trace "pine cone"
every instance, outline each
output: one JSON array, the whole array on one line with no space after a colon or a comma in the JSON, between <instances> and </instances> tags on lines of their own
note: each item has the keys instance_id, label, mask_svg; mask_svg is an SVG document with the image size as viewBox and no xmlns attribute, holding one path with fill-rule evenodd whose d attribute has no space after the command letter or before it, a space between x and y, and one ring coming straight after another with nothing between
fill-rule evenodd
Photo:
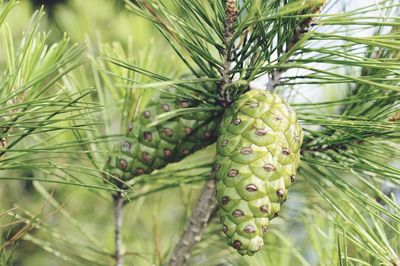
<instances>
[{"instance_id":1,"label":"pine cone","mask_svg":"<svg viewBox=\"0 0 400 266\"><path fill-rule=\"evenodd\" d=\"M266 91L252 90L239 97L236 102L227 109L223 117L217 142L217 161L215 168L217 179L217 197L220 208L219 213L224 232L228 239L228 243L242 255L252 255L263 247L266 232L269 224L269 220L279 215L280 206L287 198L287 189L294 182L297 168L300 162L300 149L302 141L302 131L297 121L296 113L277 95Z\"/></svg>"},{"instance_id":2,"label":"pine cone","mask_svg":"<svg viewBox=\"0 0 400 266\"><path fill-rule=\"evenodd\" d=\"M221 114L213 111L201 112L194 112L177 116L154 127L147 127L158 115L182 109L200 106L199 102L184 100L179 100L176 96L165 93L155 93L152 99L140 115L128 127L128 132L127 137L121 144L115 155L109 157L105 171L117 178L123 180L129 180L136 176L146 173L150 173L154 170L159 169L165 166L169 163L176 162L211 143L216 141L216 133Z\"/></svg>"}]
</instances>

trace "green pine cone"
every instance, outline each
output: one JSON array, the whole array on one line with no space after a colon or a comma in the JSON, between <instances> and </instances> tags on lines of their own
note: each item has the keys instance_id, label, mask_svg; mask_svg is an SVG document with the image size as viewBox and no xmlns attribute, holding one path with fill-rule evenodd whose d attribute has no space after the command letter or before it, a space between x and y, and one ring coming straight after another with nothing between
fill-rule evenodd
<instances>
[{"instance_id":1,"label":"green pine cone","mask_svg":"<svg viewBox=\"0 0 400 266\"><path fill-rule=\"evenodd\" d=\"M223 117L217 142L217 160L215 167L217 182L217 198L220 208L219 213L224 232L228 239L228 243L242 255L252 255L263 247L266 232L269 224L269 220L279 215L280 206L287 198L287 189L294 182L297 168L300 162L300 149L302 141L302 132L293 109L289 106L277 95L266 91L252 90L240 96L226 111Z\"/></svg>"},{"instance_id":2,"label":"green pine cone","mask_svg":"<svg viewBox=\"0 0 400 266\"><path fill-rule=\"evenodd\" d=\"M113 155L109 157L105 171L117 178L123 180L129 180L136 176L147 173L165 166L169 163L176 162L209 144L216 141L217 136L216 134L221 114L213 111L201 112L196 111L189 114L180 115L170 119L154 127L148 127L149 124L153 122L158 115L185 108L198 107L201 103L193 101L180 100L175 96L165 93L159 93L155 92L151 100L146 106L140 115L128 127L127 137L122 142Z\"/></svg>"}]
</instances>

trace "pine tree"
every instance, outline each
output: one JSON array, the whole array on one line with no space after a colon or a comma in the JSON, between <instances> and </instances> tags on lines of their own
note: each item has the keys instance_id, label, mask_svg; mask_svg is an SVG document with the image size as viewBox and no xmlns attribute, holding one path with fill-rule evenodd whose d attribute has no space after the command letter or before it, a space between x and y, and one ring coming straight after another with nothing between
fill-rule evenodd
<instances>
[{"instance_id":1,"label":"pine tree","mask_svg":"<svg viewBox=\"0 0 400 266\"><path fill-rule=\"evenodd\" d=\"M336 265L400 265L399 163L399 63L400 33L398 23L400 4L393 0L361 2L318 0L173 0L139 0L126 2L126 7L132 14L147 19L156 28L154 41L146 40L149 48L135 47L134 42L109 44L87 39L87 62L77 69L83 51L64 40L52 59L35 60L35 53L24 62L23 73L17 74L14 61L5 63L10 82L3 82L0 91L14 91L13 79L22 87L17 92L30 97L4 98L0 123L3 149L0 156L1 179L24 180L16 171L22 169L35 169L34 188L58 213L51 215L65 222L58 228L44 218L23 209L0 212L0 229L9 227L0 255L5 265L12 261L6 248L28 240L68 264L79 265ZM179 120L198 116L219 125L220 140L196 138L189 142L200 144L181 156L137 172L138 152L121 155L127 137L140 144L145 133L168 134L173 125L180 130ZM251 156L253 152L280 162L290 155L292 168L268 163L265 170L279 169L274 175L284 186L260 192L261 201L268 201L267 209L253 208L250 227L238 220L226 225L226 216L235 216L235 210L225 207L226 200L248 201L245 193L259 191L256 180L240 193L220 183L227 176L236 177L243 171L261 166L252 161L241 161L241 169L225 169L236 157L235 148L242 155ZM51 193L45 181L91 192L78 200L89 202L87 223L62 208L61 197ZM270 147L259 140L268 133L263 128L252 128L263 112L257 110L264 104L273 109L262 121L288 123L281 131L264 122L278 138ZM164 104L165 96L174 108L158 113L150 123L141 123L147 108ZM267 210L268 230L258 223L257 209ZM135 166L135 175L119 162L123 155ZM242 144L227 151L223 147L239 136ZM142 134L129 134L130 125L139 125ZM15 2L3 3L2 19ZM252 246L252 240L263 236L265 245ZM32 226L20 231L13 227L13 222ZM166 148L180 150L183 142L179 140ZM24 40L35 38L38 29L32 29ZM58 127L58 114L67 122ZM255 106L251 95L260 93ZM39 45L36 54L42 54L46 49ZM259 129L258 138L247 140ZM12 217L12 221L1 222L3 217ZM40 141L32 146L28 138ZM190 107L177 103L197 103ZM5 48L11 59L14 52ZM42 60L46 63L43 72L40 66ZM113 229L105 233L104 227Z\"/></svg>"}]
</instances>

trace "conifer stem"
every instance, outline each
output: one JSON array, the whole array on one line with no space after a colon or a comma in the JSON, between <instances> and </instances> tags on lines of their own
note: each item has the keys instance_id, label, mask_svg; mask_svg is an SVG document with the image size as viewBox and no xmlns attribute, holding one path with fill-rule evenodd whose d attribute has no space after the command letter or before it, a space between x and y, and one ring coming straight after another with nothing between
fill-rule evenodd
<instances>
[{"instance_id":1,"label":"conifer stem","mask_svg":"<svg viewBox=\"0 0 400 266\"><path fill-rule=\"evenodd\" d=\"M285 53L289 53L296 45L301 39L301 38L308 30L312 24L314 20L314 17L309 17L307 18L306 18L298 25L296 27L288 44L286 48ZM280 85L282 75L287 69L276 68L270 75L269 81L268 81L267 85L267 89L273 91L276 87ZM311 10L311 14L313 15L317 15L321 10L323 5L317 5ZM287 63L287 61L285 62L281 62L283 63Z\"/></svg>"},{"instance_id":2,"label":"conifer stem","mask_svg":"<svg viewBox=\"0 0 400 266\"><path fill-rule=\"evenodd\" d=\"M206 182L204 186L200 196L190 218L189 222L187 224L184 232L174 250L171 256L171 258L168 264L170 266L182 266L186 264L191 255L192 250L195 244L200 241L204 230L206 228L212 214L216 208L217 204L215 192L216 186L216 182L214 178Z\"/></svg>"},{"instance_id":3,"label":"conifer stem","mask_svg":"<svg viewBox=\"0 0 400 266\"><path fill-rule=\"evenodd\" d=\"M224 31L225 43L225 48L221 52L223 59L223 67L220 71L221 73L222 79L219 85L219 92L221 96L221 101L225 107L230 103L231 99L227 89L232 82L230 74L231 67L232 61L232 47L231 43L232 37L234 33L234 25L237 19L238 11L236 5L235 0L226 0L226 18Z\"/></svg>"},{"instance_id":4,"label":"conifer stem","mask_svg":"<svg viewBox=\"0 0 400 266\"><path fill-rule=\"evenodd\" d=\"M123 213L123 201L122 192L118 192L113 195L114 202L115 226L115 254L114 252L115 260L115 265L118 266L123 266L123 260L122 247L123 243L122 238Z\"/></svg>"},{"instance_id":5,"label":"conifer stem","mask_svg":"<svg viewBox=\"0 0 400 266\"><path fill-rule=\"evenodd\" d=\"M190 257L193 248L196 243L200 241L204 230L215 213L217 207L216 192L216 179L214 177L204 185L203 190L192 213L190 220L187 224L184 232L174 250L168 265L171 266L182 266L186 264ZM232 60L232 46L231 42L234 31L234 25L237 19L238 11L236 7L236 0L226 0L226 19L224 29L224 41L225 47L221 52L223 59L223 67L220 71L222 77L218 87L222 104L226 107L230 102L230 96L228 90L228 88L232 81L230 73Z\"/></svg>"}]
</instances>

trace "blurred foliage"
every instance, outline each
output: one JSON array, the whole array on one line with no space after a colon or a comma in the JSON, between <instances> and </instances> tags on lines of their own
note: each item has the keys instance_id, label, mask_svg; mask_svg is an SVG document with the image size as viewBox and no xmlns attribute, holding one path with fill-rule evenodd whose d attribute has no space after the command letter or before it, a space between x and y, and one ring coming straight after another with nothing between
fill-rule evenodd
<instances>
[{"instance_id":1,"label":"blurred foliage","mask_svg":"<svg viewBox=\"0 0 400 266\"><path fill-rule=\"evenodd\" d=\"M186 80L188 91L196 83L211 86L219 79L221 24L223 4L204 10L205 6L190 5L201 1L167 1L159 10L176 32L185 32L179 39L171 39L158 20L158 28L141 16L153 19L145 10L129 3L130 13L118 0L73 0L54 6L46 18L40 11L32 18L34 7L31 2L25 0L10 10L1 27L0 65L5 78L17 80L19 91L2 77L0 101L12 103L0 108L1 113L18 113L25 116L11 123L16 129L10 140L25 136L5 157L0 158L0 265L109 265L113 263L114 235L111 192L117 188L102 180L104 162L118 140L135 106L135 93L146 94L146 87L162 89L168 86L182 86L180 76L191 71L208 78ZM236 41L257 42L257 46L248 45L232 76L243 82L258 77L264 86L266 77L281 69L289 70L276 90L292 102L306 131L305 150L298 183L294 186L279 218L273 219L266 249L252 257L242 257L227 247L217 219L213 220L202 240L196 247L189 265L399 265L400 213L396 191L399 184L399 122L389 120L399 108L399 46L398 18L392 19L400 5L393 0L347 8L349 1L329 1L317 25L304 35L295 48L286 50L292 32L302 15L301 1L275 1L245 1L238 27L245 30L250 24L254 30L251 36L235 35ZM213 145L177 163L128 183L125 199L123 238L126 265L164 265L186 223L203 181L208 178L215 153ZM202 10L206 28L192 17ZM28 93L36 87L47 90L40 95ZM13 90L21 102L17 107L12 100ZM5 12L6 3L2 3L0 23ZM247 20L245 14L253 14L257 20ZM86 58L82 58L82 46L86 46ZM271 29L266 37L261 34L265 28ZM29 50L33 51L26 57L20 55ZM1 128L11 124L0 121ZM206 20L208 14L216 20ZM26 40L34 40L29 46Z\"/></svg>"}]
</instances>

